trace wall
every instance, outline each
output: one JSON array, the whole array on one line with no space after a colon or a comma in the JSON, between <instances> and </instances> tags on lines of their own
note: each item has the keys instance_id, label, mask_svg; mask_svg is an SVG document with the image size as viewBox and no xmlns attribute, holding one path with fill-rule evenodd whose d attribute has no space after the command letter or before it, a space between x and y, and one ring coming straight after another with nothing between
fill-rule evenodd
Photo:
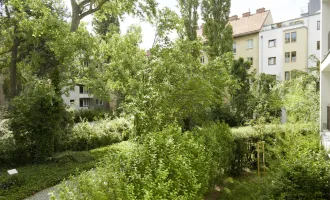
<instances>
[{"instance_id":1,"label":"wall","mask_svg":"<svg viewBox=\"0 0 330 200\"><path fill-rule=\"evenodd\" d=\"M317 50L317 41L320 41L321 34L321 30L317 30L317 21L320 21L321 16L320 13L317 13L317 14L309 16L308 19L308 56L315 55L319 60L320 58L320 50ZM316 63L309 59L308 60L308 67L315 67L316 65Z\"/></svg>"},{"instance_id":2,"label":"wall","mask_svg":"<svg viewBox=\"0 0 330 200\"><path fill-rule=\"evenodd\" d=\"M260 36L259 53L260 57L259 62L259 72L269 74L276 75L279 77L281 77L283 59L282 52L283 45L282 40L282 30L280 29L275 29L268 31L260 32ZM276 65L268 65L268 58L271 57L276 57ZM269 48L268 41L275 39L276 39L276 47Z\"/></svg>"},{"instance_id":3,"label":"wall","mask_svg":"<svg viewBox=\"0 0 330 200\"><path fill-rule=\"evenodd\" d=\"M330 0L322 0L322 4L321 23L321 36L322 40L321 45L321 62L327 54L328 52L328 36L330 29L330 25L329 21L330 17Z\"/></svg>"},{"instance_id":4,"label":"wall","mask_svg":"<svg viewBox=\"0 0 330 200\"><path fill-rule=\"evenodd\" d=\"M238 37L234 38L234 42L236 42L236 50L235 59L237 59L241 57L245 59L243 60L246 61L248 57L253 57L253 65L252 69L255 69L258 73L259 69L259 34L257 33L253 34ZM253 49L247 49L247 40L251 40L249 39L253 39Z\"/></svg>"},{"instance_id":5,"label":"wall","mask_svg":"<svg viewBox=\"0 0 330 200\"><path fill-rule=\"evenodd\" d=\"M300 28L296 28L283 31L283 36L282 34L283 40L283 49L282 53L283 57L285 56L285 52L289 52L296 51L296 62L291 62L291 58L289 63L287 63L283 62L283 67L282 74L282 78L284 81L284 72L287 71L291 71L295 69L305 71L307 70L308 60L307 61L308 55L308 30L305 26ZM297 34L297 38L296 42L285 43L285 34L288 33L293 33L291 32L296 32ZM284 57L283 61L286 59Z\"/></svg>"}]
</instances>

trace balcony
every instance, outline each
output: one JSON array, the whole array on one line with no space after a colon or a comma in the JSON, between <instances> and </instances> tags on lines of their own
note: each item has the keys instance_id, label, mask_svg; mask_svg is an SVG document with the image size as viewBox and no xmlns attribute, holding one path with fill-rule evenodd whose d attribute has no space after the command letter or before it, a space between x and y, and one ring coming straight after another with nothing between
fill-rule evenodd
<instances>
[{"instance_id":1,"label":"balcony","mask_svg":"<svg viewBox=\"0 0 330 200\"><path fill-rule=\"evenodd\" d=\"M298 20L294 20L283 22L273 24L264 26L261 31L261 32L266 31L287 27L298 25L304 25L305 23L303 19L296 19Z\"/></svg>"}]
</instances>

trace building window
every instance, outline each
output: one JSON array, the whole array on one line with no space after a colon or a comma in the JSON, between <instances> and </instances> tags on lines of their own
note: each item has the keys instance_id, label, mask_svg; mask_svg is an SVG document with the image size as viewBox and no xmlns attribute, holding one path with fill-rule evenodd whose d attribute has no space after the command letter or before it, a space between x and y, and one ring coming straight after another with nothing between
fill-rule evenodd
<instances>
[{"instance_id":1,"label":"building window","mask_svg":"<svg viewBox=\"0 0 330 200\"><path fill-rule=\"evenodd\" d=\"M273 40L269 40L269 48L276 47L276 40L275 39Z\"/></svg>"},{"instance_id":2,"label":"building window","mask_svg":"<svg viewBox=\"0 0 330 200\"><path fill-rule=\"evenodd\" d=\"M320 30L320 21L317 21L317 30Z\"/></svg>"},{"instance_id":3,"label":"building window","mask_svg":"<svg viewBox=\"0 0 330 200\"><path fill-rule=\"evenodd\" d=\"M287 71L285 73L285 80L290 80L290 73L291 72Z\"/></svg>"},{"instance_id":4,"label":"building window","mask_svg":"<svg viewBox=\"0 0 330 200\"><path fill-rule=\"evenodd\" d=\"M290 61L290 52L286 52L285 55L285 63L289 63Z\"/></svg>"},{"instance_id":5,"label":"building window","mask_svg":"<svg viewBox=\"0 0 330 200\"><path fill-rule=\"evenodd\" d=\"M70 104L74 104L75 102L75 100L70 100Z\"/></svg>"},{"instance_id":6,"label":"building window","mask_svg":"<svg viewBox=\"0 0 330 200\"><path fill-rule=\"evenodd\" d=\"M252 49L253 47L253 39L249 39L251 40L247 40L247 49Z\"/></svg>"},{"instance_id":7,"label":"building window","mask_svg":"<svg viewBox=\"0 0 330 200\"><path fill-rule=\"evenodd\" d=\"M320 41L317 41L317 50L320 50Z\"/></svg>"},{"instance_id":8,"label":"building window","mask_svg":"<svg viewBox=\"0 0 330 200\"><path fill-rule=\"evenodd\" d=\"M96 99L96 105L103 105L103 100Z\"/></svg>"},{"instance_id":9,"label":"building window","mask_svg":"<svg viewBox=\"0 0 330 200\"><path fill-rule=\"evenodd\" d=\"M290 33L286 33L285 36L285 43L290 43Z\"/></svg>"},{"instance_id":10,"label":"building window","mask_svg":"<svg viewBox=\"0 0 330 200\"><path fill-rule=\"evenodd\" d=\"M296 32L292 32L291 35L291 42L296 42L297 38L297 36Z\"/></svg>"},{"instance_id":11,"label":"building window","mask_svg":"<svg viewBox=\"0 0 330 200\"><path fill-rule=\"evenodd\" d=\"M292 52L291 53L291 62L296 62L296 56L297 58L296 51Z\"/></svg>"},{"instance_id":12,"label":"building window","mask_svg":"<svg viewBox=\"0 0 330 200\"><path fill-rule=\"evenodd\" d=\"M78 86L80 87L80 94L88 94L89 92L89 91L86 87L82 86Z\"/></svg>"},{"instance_id":13,"label":"building window","mask_svg":"<svg viewBox=\"0 0 330 200\"><path fill-rule=\"evenodd\" d=\"M251 66L253 65L253 57L249 57L248 56L247 61L250 62Z\"/></svg>"},{"instance_id":14,"label":"building window","mask_svg":"<svg viewBox=\"0 0 330 200\"><path fill-rule=\"evenodd\" d=\"M203 55L200 60L200 61L203 65L205 63L205 59Z\"/></svg>"},{"instance_id":15,"label":"building window","mask_svg":"<svg viewBox=\"0 0 330 200\"><path fill-rule=\"evenodd\" d=\"M268 59L268 65L276 65L276 57L271 57L269 58Z\"/></svg>"},{"instance_id":16,"label":"building window","mask_svg":"<svg viewBox=\"0 0 330 200\"><path fill-rule=\"evenodd\" d=\"M80 107L88 107L90 104L90 99L80 99Z\"/></svg>"},{"instance_id":17,"label":"building window","mask_svg":"<svg viewBox=\"0 0 330 200\"><path fill-rule=\"evenodd\" d=\"M236 42L234 42L233 45L233 53L236 54Z\"/></svg>"}]
</instances>

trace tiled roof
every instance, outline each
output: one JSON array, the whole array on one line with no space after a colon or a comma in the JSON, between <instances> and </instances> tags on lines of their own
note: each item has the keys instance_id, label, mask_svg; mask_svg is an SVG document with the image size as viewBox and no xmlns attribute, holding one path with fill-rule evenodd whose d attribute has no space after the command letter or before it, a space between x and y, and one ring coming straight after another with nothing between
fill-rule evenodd
<instances>
[{"instance_id":1,"label":"tiled roof","mask_svg":"<svg viewBox=\"0 0 330 200\"><path fill-rule=\"evenodd\" d=\"M233 28L233 36L236 37L249 34L255 33L260 31L263 26L264 23L268 16L270 12L269 10L264 12L254 14L247 17L243 17L236 20L233 20L229 22Z\"/></svg>"}]
</instances>

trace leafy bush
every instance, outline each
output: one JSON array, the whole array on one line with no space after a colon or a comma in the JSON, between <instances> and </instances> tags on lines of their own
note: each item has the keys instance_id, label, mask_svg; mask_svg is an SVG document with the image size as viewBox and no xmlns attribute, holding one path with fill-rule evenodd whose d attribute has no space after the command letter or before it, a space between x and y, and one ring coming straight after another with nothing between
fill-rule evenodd
<instances>
[{"instance_id":1,"label":"leafy bush","mask_svg":"<svg viewBox=\"0 0 330 200\"><path fill-rule=\"evenodd\" d=\"M73 111L74 118L74 122L76 123L83 122L84 120L88 120L86 121L90 122L106 118L106 116L109 114L106 111L102 110L93 110L87 109L89 110L77 110Z\"/></svg>"},{"instance_id":2,"label":"leafy bush","mask_svg":"<svg viewBox=\"0 0 330 200\"><path fill-rule=\"evenodd\" d=\"M110 153L100 164L95 170L84 173L78 177L68 182L62 184L59 194L59 199L201 199L203 196L214 183L214 179L222 175L229 168L231 151L233 142L229 129L227 125L213 125L211 127L190 132L183 133L177 128L168 128L161 132L151 133L144 136L142 144L135 147L128 151L120 153Z\"/></svg>"},{"instance_id":3,"label":"leafy bush","mask_svg":"<svg viewBox=\"0 0 330 200\"><path fill-rule=\"evenodd\" d=\"M257 159L256 143L260 141L266 141L265 149L267 158L275 159L277 153L275 151L282 148L273 149L277 146L282 144L282 140L287 140L283 137L293 137L298 136L315 134L318 130L317 124L313 123L308 123L304 124L266 124L268 125L260 124L256 124L251 126L236 128L231 128L236 146L235 153L234 152L235 158L232 164L231 174L236 175L240 175L243 171L244 168L256 169L257 165ZM271 159L267 159L267 166L269 163Z\"/></svg>"},{"instance_id":4,"label":"leafy bush","mask_svg":"<svg viewBox=\"0 0 330 200\"><path fill-rule=\"evenodd\" d=\"M277 148L281 148L277 156L279 158L279 162L272 166L273 173L271 175L271 180L272 189L271 193L273 198L280 199L327 199L329 196L330 182L330 167L329 169L330 162L326 157L326 153L319 148L319 139L316 133L315 135L299 136L286 140L287 144ZM283 152L283 147L286 149Z\"/></svg>"},{"instance_id":5,"label":"leafy bush","mask_svg":"<svg viewBox=\"0 0 330 200\"><path fill-rule=\"evenodd\" d=\"M55 147L56 139L63 134L66 130L70 129L70 120L67 118L68 114L65 109L65 106L62 99L55 91L55 89L52 84L45 81L35 81L33 84L29 85L25 91L11 101L12 108L10 111L10 128L13 132L17 148L16 157L18 162L31 162L29 161L40 162L45 161L53 155Z\"/></svg>"},{"instance_id":6,"label":"leafy bush","mask_svg":"<svg viewBox=\"0 0 330 200\"><path fill-rule=\"evenodd\" d=\"M14 137L12 133L9 129L8 124L8 120L6 119L4 119L0 121L0 166L4 164L11 164L9 163L13 160L13 156L16 149Z\"/></svg>"},{"instance_id":7,"label":"leafy bush","mask_svg":"<svg viewBox=\"0 0 330 200\"><path fill-rule=\"evenodd\" d=\"M81 151L88 150L120 142L120 141L127 140L133 132L133 126L131 121L127 119L123 118L117 118L113 119L107 118L102 120L90 123L86 121L79 123L74 126L71 134L67 136L67 137L63 142L62 140L61 149L66 150Z\"/></svg>"}]
</instances>

